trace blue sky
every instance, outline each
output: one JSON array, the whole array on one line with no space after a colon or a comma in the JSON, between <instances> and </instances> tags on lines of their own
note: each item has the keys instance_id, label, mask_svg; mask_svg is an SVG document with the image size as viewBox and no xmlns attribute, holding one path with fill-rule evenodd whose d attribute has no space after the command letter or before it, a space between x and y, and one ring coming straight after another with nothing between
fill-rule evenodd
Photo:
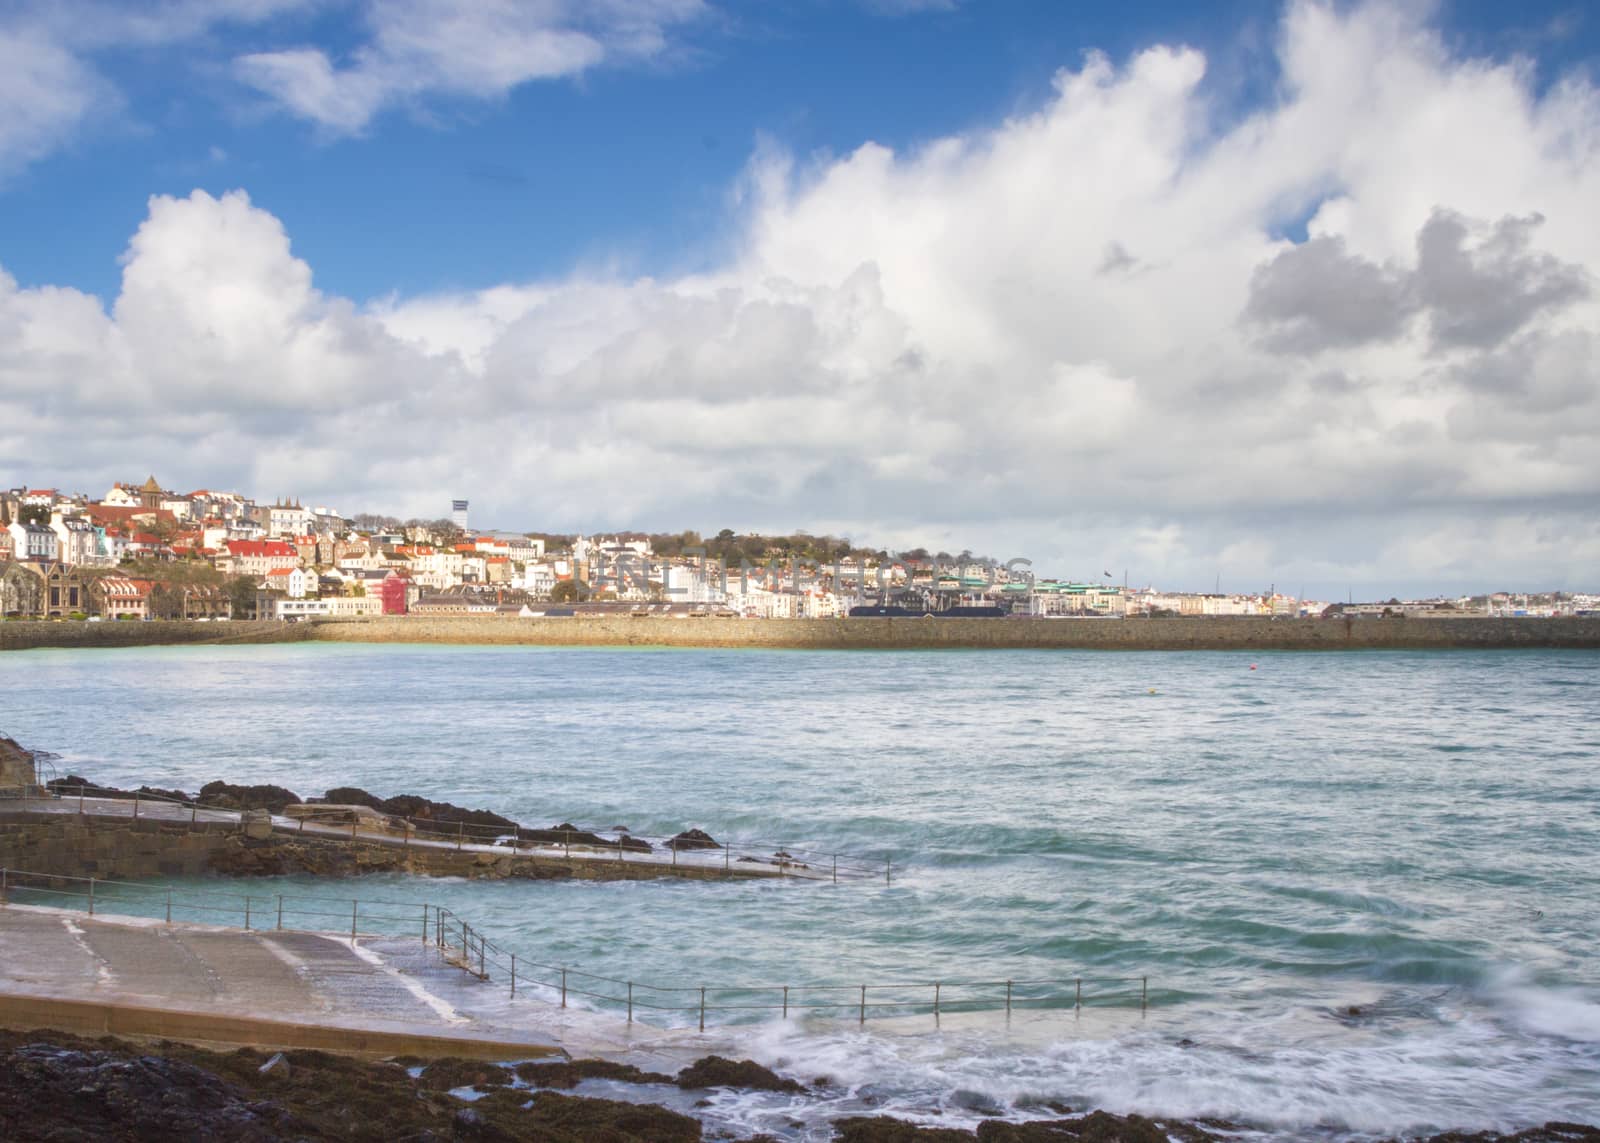
<instances>
[{"instance_id":1,"label":"blue sky","mask_svg":"<svg viewBox=\"0 0 1600 1143\"><path fill-rule=\"evenodd\" d=\"M1299 0L1110 4L1036 0L154 0L13 0L0 6L0 483L90 489L157 470L172 487L226 487L360 510L436 517L450 497L469 496L481 523L555 531L808 528L890 547L971 548L1092 577L1108 566L1166 586L1301 584L1324 595L1591 585L1600 554L1600 236L1592 222L1600 191L1600 20L1586 4Z\"/></svg>"},{"instance_id":2,"label":"blue sky","mask_svg":"<svg viewBox=\"0 0 1600 1143\"><path fill-rule=\"evenodd\" d=\"M684 22L670 47L649 62L598 67L577 77L525 83L487 100L435 94L382 112L357 136L335 136L277 110L229 74L227 62L244 54L311 43L348 54L365 36L361 3L317 3L256 23L219 24L186 41L97 51L91 57L123 105L93 119L55 151L0 183L0 263L24 284L67 283L114 298L120 254L152 195L247 188L255 202L283 220L323 289L361 299L556 276L582 261L604 261L649 275L703 269L724 255L731 190L763 137L804 156L845 154L869 139L899 149L1035 109L1049 97L1052 74L1095 49L1118 59L1154 41L1193 44L1213 62L1206 84L1220 118L1243 115L1272 94L1278 71L1271 50L1282 5L1264 0L1106 4L1042 0L974 0L945 7L849 0L732 0ZM1595 61L1600 21L1578 4L1446 0L1435 22L1445 35L1481 53L1529 52L1548 77Z\"/></svg>"}]
</instances>

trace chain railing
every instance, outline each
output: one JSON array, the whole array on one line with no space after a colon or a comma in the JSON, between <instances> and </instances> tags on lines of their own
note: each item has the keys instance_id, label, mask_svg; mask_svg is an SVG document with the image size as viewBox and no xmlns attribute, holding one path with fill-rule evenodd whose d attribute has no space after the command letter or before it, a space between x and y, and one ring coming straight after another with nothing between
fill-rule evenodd
<instances>
[{"instance_id":1,"label":"chain railing","mask_svg":"<svg viewBox=\"0 0 1600 1143\"><path fill-rule=\"evenodd\" d=\"M634 1023L636 1011L690 1015L703 1033L709 1014L770 1012L787 1019L792 1012L831 1012L854 1015L863 1027L869 1016L940 1015L1001 1010L1009 1018L1015 1009L1082 1009L1087 1002L1098 1006L1137 1005L1141 1012L1149 1008L1149 977L1080 976L1046 979L949 980L881 982L864 984L668 985L618 978L519 957L443 906L434 910L434 942L443 959L482 981L502 983L512 999L534 988L564 1009L572 997L625 1013L627 1022Z\"/></svg>"},{"instance_id":2,"label":"chain railing","mask_svg":"<svg viewBox=\"0 0 1600 1143\"><path fill-rule=\"evenodd\" d=\"M403 817L374 811L372 819L350 813L349 809L305 802L294 826L283 825L284 814L274 815L276 829L290 828L322 836L405 846L418 844L462 850L471 847L510 854L633 862L658 867L664 875L715 872L719 866L724 876L774 876L816 881L892 880L892 861L755 840L707 841L619 832L615 838L601 838L597 831L491 826ZM11 795L16 800L44 799L68 803L76 800L79 814L87 811L87 798L131 803L130 815L136 820L145 815L174 821L187 812L191 825L200 822L202 813L236 816L243 811L198 800L182 800L143 790L131 792L87 785L57 786L49 793L19 788Z\"/></svg>"},{"instance_id":3,"label":"chain railing","mask_svg":"<svg viewBox=\"0 0 1600 1143\"><path fill-rule=\"evenodd\" d=\"M248 931L288 930L337 934L352 939L375 936L413 936L427 944L434 905L385 900L297 894L233 894L130 881L69 876L0 868L0 904L37 904L85 911L90 917L108 914L141 917L172 923L205 923Z\"/></svg>"},{"instance_id":4,"label":"chain railing","mask_svg":"<svg viewBox=\"0 0 1600 1143\"><path fill-rule=\"evenodd\" d=\"M356 940L375 937L418 939L446 962L484 983L506 987L512 999L531 996L562 1009L575 1002L624 1014L631 1024L639 1013L690 1017L703 1032L711 1015L771 1013L786 1019L800 1013L837 1013L865 1025L868 1017L1003 1011L1008 1019L1016 1009L1079 1010L1087 1006L1149 1008L1149 977L1087 976L974 980L884 981L855 984L799 983L762 985L722 984L671 985L609 976L519 956L447 907L424 903L295 894L231 894L135 882L64 876L0 868L0 908L15 903L84 910L90 917L109 914L149 918L169 923L203 923L251 931L303 931Z\"/></svg>"}]
</instances>

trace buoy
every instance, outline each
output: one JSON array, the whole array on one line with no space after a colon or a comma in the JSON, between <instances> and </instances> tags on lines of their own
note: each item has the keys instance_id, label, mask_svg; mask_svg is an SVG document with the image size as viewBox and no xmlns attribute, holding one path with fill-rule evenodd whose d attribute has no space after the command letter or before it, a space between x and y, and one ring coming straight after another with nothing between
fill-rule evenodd
<instances>
[{"instance_id":1,"label":"buoy","mask_svg":"<svg viewBox=\"0 0 1600 1143\"><path fill-rule=\"evenodd\" d=\"M1157 692L1154 688L1150 688L1147 693L1154 696Z\"/></svg>"},{"instance_id":2,"label":"buoy","mask_svg":"<svg viewBox=\"0 0 1600 1143\"><path fill-rule=\"evenodd\" d=\"M1249 668L1252 672L1258 669L1256 664L1251 664Z\"/></svg>"}]
</instances>

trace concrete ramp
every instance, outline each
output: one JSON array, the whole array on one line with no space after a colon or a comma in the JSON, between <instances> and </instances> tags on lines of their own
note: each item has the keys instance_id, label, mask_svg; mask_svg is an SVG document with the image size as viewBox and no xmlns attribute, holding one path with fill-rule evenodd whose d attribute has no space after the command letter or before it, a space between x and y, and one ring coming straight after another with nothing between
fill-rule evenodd
<instances>
[{"instance_id":1,"label":"concrete ramp","mask_svg":"<svg viewBox=\"0 0 1600 1143\"><path fill-rule=\"evenodd\" d=\"M397 970L347 937L305 932L251 932L131 918L94 918L61 910L10 905L0 910L0 1024L15 1028L47 1027L84 1034L148 1035L212 1044L249 1044L265 1047L311 1047L368 1054L457 1054L493 1058L526 1058L560 1051L549 1040L489 1027L460 1013L415 977Z\"/></svg>"}]
</instances>

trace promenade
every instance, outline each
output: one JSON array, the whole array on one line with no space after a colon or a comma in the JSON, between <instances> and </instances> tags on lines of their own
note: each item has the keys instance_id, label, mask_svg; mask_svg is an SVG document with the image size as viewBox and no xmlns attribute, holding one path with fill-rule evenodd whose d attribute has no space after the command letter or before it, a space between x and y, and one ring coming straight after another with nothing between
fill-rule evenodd
<instances>
[{"instance_id":1,"label":"promenade","mask_svg":"<svg viewBox=\"0 0 1600 1143\"><path fill-rule=\"evenodd\" d=\"M201 1044L252 1045L269 1049L316 1048L369 1055L454 1055L489 1059L529 1058L560 1053L555 1035L471 1015L433 992L425 968L445 980L465 975L429 956L422 942L298 931L256 931L134 917L87 917L80 911L11 903L0 907L0 1026L21 1030L44 1027L81 1034L168 1038Z\"/></svg>"}]
</instances>

